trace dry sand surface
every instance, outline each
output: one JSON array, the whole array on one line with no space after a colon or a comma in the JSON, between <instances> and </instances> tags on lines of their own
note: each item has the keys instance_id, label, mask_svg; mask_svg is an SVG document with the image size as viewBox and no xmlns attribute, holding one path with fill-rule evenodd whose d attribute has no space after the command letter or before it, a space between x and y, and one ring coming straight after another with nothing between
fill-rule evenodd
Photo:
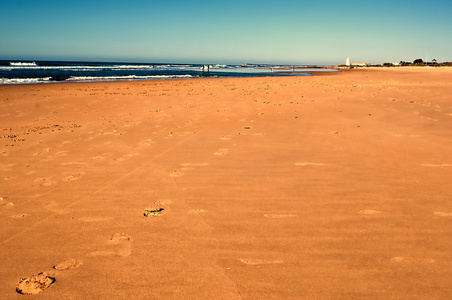
<instances>
[{"instance_id":1,"label":"dry sand surface","mask_svg":"<svg viewBox=\"0 0 452 300\"><path fill-rule=\"evenodd\" d=\"M181 80L0 86L1 143L0 148L0 299L221 299L451 299L452 290L452 71L446 68L430 69L408 69L348 71L334 76ZM18 292L35 294L26 297Z\"/></svg>"}]
</instances>

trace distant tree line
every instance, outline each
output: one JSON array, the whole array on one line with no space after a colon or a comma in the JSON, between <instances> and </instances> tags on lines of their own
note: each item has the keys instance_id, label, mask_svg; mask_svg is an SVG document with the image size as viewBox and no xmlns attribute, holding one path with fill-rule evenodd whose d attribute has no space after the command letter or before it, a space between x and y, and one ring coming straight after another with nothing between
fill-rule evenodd
<instances>
[{"instance_id":1,"label":"distant tree line","mask_svg":"<svg viewBox=\"0 0 452 300\"><path fill-rule=\"evenodd\" d=\"M382 64L374 65L366 64L366 66L375 67L391 67L410 66L431 66L436 67L447 66L452 67L452 62L446 62L438 63L436 59L433 59L433 60L429 62L424 62L422 59L418 58L411 62L403 61L398 62L400 63L395 63L387 62ZM363 66L351 65L353 66L343 65L337 65L337 67L342 68L350 69L362 67Z\"/></svg>"},{"instance_id":2,"label":"distant tree line","mask_svg":"<svg viewBox=\"0 0 452 300\"><path fill-rule=\"evenodd\" d=\"M424 62L422 59L418 58L420 59L416 59L412 62L401 61L397 64L391 63L384 63L380 66L388 67L395 66L441 66L452 66L452 62L446 62L438 63L436 59L434 59L430 62Z\"/></svg>"}]
</instances>

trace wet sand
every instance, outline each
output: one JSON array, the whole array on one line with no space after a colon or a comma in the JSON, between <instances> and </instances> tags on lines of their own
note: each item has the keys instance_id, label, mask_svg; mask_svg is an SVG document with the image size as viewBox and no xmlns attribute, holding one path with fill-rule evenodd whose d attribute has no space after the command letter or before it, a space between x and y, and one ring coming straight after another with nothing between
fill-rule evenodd
<instances>
[{"instance_id":1,"label":"wet sand","mask_svg":"<svg viewBox=\"0 0 452 300\"><path fill-rule=\"evenodd\" d=\"M333 76L212 79L0 86L0 278L0 299L21 299L25 297L16 291L35 293L34 299L426 299L449 299L452 292L452 71L447 68L406 68L341 72Z\"/></svg>"}]
</instances>

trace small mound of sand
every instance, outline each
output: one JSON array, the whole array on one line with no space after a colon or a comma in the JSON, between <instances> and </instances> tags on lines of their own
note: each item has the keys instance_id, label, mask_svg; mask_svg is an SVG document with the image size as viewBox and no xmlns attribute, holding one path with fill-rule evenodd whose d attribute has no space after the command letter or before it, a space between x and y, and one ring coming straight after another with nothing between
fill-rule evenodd
<instances>
[{"instance_id":1,"label":"small mound of sand","mask_svg":"<svg viewBox=\"0 0 452 300\"><path fill-rule=\"evenodd\" d=\"M55 282L55 278L50 275L46 273L40 273L37 275L33 275L27 278L21 278L19 282L16 287L16 291L21 294L31 295L32 294L37 294L44 290L48 288Z\"/></svg>"}]
</instances>

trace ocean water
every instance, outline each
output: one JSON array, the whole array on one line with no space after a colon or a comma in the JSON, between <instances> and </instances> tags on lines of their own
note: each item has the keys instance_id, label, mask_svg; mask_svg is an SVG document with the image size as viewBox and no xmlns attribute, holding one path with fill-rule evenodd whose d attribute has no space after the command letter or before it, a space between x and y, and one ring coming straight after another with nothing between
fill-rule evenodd
<instances>
[{"instance_id":1,"label":"ocean water","mask_svg":"<svg viewBox=\"0 0 452 300\"><path fill-rule=\"evenodd\" d=\"M217 77L251 77L274 76L310 76L310 74L304 72L315 70L334 71L330 69L325 69L321 68L311 69L304 67L287 67L272 65L211 65L193 64L173 64L149 63L145 64L133 63L80 62L62 61L18 61L0 60L0 84L27 84L61 82L82 82L136 80L171 79L190 78Z\"/></svg>"}]
</instances>

